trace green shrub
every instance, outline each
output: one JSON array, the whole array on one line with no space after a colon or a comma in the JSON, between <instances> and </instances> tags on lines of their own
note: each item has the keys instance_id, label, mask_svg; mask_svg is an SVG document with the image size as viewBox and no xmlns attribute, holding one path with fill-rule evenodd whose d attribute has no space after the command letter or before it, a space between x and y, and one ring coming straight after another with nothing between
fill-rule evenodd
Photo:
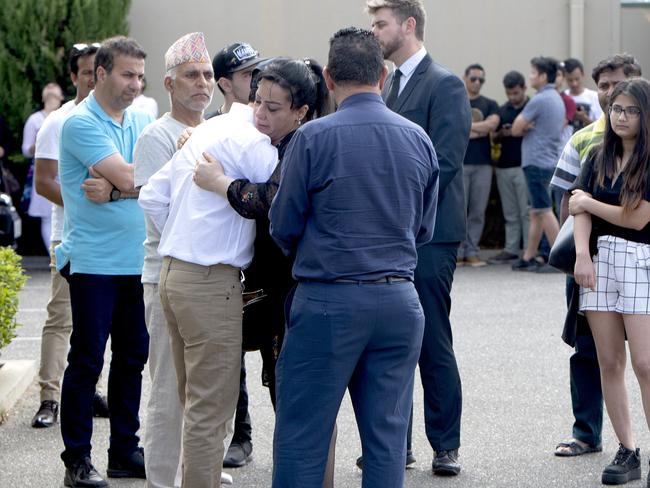
<instances>
[{"instance_id":1,"label":"green shrub","mask_svg":"<svg viewBox=\"0 0 650 488\"><path fill-rule=\"evenodd\" d=\"M21 266L21 257L16 254L14 250L8 247L0 247L0 348L8 345L15 336L14 331L19 325L16 321L16 315L18 310L19 300L18 296L27 279Z\"/></svg>"},{"instance_id":2,"label":"green shrub","mask_svg":"<svg viewBox=\"0 0 650 488\"><path fill-rule=\"evenodd\" d=\"M69 50L74 43L96 42L115 35L128 33L127 17L132 0L1 0L0 5L0 108L0 113L6 120L16 141L21 141L23 125L30 114L41 107L41 89L49 82L57 81L69 97L74 96L74 89L68 75L67 66ZM12 159L20 159L20 152L13 155Z\"/></svg>"}]
</instances>

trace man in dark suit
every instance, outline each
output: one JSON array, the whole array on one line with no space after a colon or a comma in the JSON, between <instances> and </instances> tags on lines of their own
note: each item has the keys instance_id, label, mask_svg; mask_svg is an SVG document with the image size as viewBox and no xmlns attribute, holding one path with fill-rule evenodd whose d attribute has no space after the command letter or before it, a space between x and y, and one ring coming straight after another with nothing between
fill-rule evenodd
<instances>
[{"instance_id":1,"label":"man in dark suit","mask_svg":"<svg viewBox=\"0 0 650 488\"><path fill-rule=\"evenodd\" d=\"M425 315L425 327L422 350L419 363L424 392L424 407L426 434L434 452L432 468L435 475L457 475L460 471L458 455L462 398L461 384L453 348L452 332L449 317L451 302L450 296L459 244L466 238L466 223L463 181L463 161L469 138L471 119L469 101L462 81L448 70L431 59L423 45L426 14L421 0L367 0L366 7L372 19L372 28L382 47L384 58L393 62L397 69L387 80L382 95L389 108L421 126L432 140L440 164L439 197L433 240L418 249L418 263L415 273L415 283ZM410 450L410 428L409 430L407 466L415 462Z\"/></svg>"}]
</instances>

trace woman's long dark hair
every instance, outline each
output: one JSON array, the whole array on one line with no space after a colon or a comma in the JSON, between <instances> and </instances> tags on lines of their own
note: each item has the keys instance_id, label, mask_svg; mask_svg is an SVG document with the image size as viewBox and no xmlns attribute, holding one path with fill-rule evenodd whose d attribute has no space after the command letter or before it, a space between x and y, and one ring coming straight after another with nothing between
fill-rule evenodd
<instances>
[{"instance_id":1,"label":"woman's long dark hair","mask_svg":"<svg viewBox=\"0 0 650 488\"><path fill-rule=\"evenodd\" d=\"M308 121L326 115L330 112L330 104L329 93L323 75L323 69L318 62L310 58L298 60L283 58L277 58L264 67L258 75L257 80L265 79L274 82L289 92L291 99L291 109L297 109L306 104L309 108L304 120Z\"/></svg>"},{"instance_id":2,"label":"woman's long dark hair","mask_svg":"<svg viewBox=\"0 0 650 488\"><path fill-rule=\"evenodd\" d=\"M628 212L636 208L644 197L648 189L649 184L650 156L650 84L647 80L640 78L634 78L617 84L609 100L610 111L613 103L618 96L622 94L626 95L633 99L640 110L639 121L639 128L633 153L621 174L622 179L621 202L624 212ZM607 116L603 143L596 152L595 161L596 181L599 186L604 186L605 176L613 181L617 174L617 157L622 157L623 151L622 139L613 131L610 117Z\"/></svg>"}]
</instances>

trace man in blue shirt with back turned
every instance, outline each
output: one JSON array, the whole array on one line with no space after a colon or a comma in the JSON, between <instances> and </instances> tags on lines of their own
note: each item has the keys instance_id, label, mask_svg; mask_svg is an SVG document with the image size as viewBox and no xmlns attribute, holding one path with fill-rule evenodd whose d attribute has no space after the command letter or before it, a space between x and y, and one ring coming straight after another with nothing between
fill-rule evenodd
<instances>
[{"instance_id":1,"label":"man in blue shirt with back turned","mask_svg":"<svg viewBox=\"0 0 650 488\"><path fill-rule=\"evenodd\" d=\"M406 455L406 434L412 403L414 373L422 342L424 317L413 282L417 257L416 246L431 241L435 222L439 169L432 143L422 128L389 110L379 94L387 75L379 42L369 31L349 27L332 36L325 80L339 107L335 114L310 122L297 131L285 155L281 184L270 211L271 235L286 254L295 257L293 273L298 283L291 305L283 348L276 368L277 396L273 488L321 488L330 438L343 395L348 387L356 415L364 456L363 487L402 488Z\"/></svg>"},{"instance_id":2,"label":"man in blue shirt with back turned","mask_svg":"<svg viewBox=\"0 0 650 488\"><path fill-rule=\"evenodd\" d=\"M138 447L139 409L143 368L148 356L148 336L144 319L143 289L140 279L143 263L144 217L135 200L124 197L134 196L132 155L137 137L152 119L150 115L127 110L141 89L146 54L134 40L118 36L103 42L95 57L95 90L71 112L62 126L59 165L59 172L65 211L62 243L56 249L57 268L69 283L73 326L67 367L64 374L61 398L61 431L65 449L61 456L66 466L65 487L101 487L108 486L91 464L92 404L97 380L102 368L106 344L110 334L112 355L108 384L111 431L107 473L109 477L145 477L142 450ZM90 176L102 177L113 185L109 203L96 203L88 198Z\"/></svg>"}]
</instances>

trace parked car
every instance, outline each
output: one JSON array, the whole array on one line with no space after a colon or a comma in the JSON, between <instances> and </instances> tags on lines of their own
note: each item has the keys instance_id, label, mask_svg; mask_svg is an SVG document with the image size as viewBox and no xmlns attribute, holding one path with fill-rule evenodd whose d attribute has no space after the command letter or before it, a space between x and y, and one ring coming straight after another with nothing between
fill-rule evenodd
<instances>
[{"instance_id":1,"label":"parked car","mask_svg":"<svg viewBox=\"0 0 650 488\"><path fill-rule=\"evenodd\" d=\"M8 246L14 248L16 247L16 240L22 235L22 222L10 196L5 193L0 193L0 246Z\"/></svg>"}]
</instances>

